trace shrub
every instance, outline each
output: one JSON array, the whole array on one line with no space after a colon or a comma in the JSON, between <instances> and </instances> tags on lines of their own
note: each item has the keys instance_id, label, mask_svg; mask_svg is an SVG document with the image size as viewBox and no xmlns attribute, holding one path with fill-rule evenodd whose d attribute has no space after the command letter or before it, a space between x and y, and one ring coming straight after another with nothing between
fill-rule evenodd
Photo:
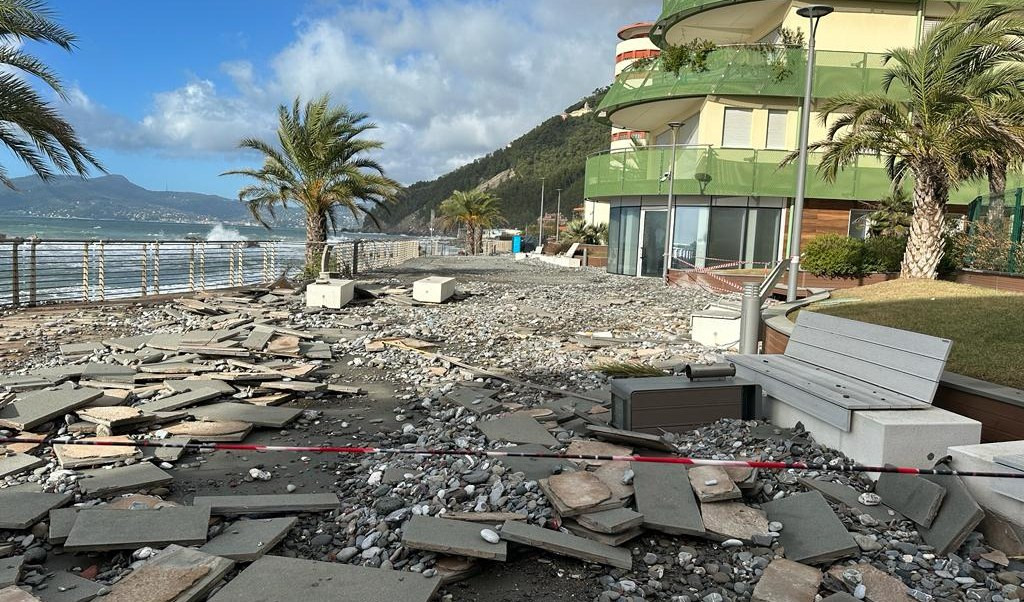
<instances>
[{"instance_id":1,"label":"shrub","mask_svg":"<svg viewBox=\"0 0 1024 602\"><path fill-rule=\"evenodd\" d=\"M907 237L883 236L874 236L864 240L864 272L899 272L906 247Z\"/></svg>"},{"instance_id":2,"label":"shrub","mask_svg":"<svg viewBox=\"0 0 1024 602\"><path fill-rule=\"evenodd\" d=\"M804 250L801 267L817 276L826 277L853 277L862 275L865 270L865 252L864 243L860 240L831 233L827 233L816 237L809 241Z\"/></svg>"}]
</instances>

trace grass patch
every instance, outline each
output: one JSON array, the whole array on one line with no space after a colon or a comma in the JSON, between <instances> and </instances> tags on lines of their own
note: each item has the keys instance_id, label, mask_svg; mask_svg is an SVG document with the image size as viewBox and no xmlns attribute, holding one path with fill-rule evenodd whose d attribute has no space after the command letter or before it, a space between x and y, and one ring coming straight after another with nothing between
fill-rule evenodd
<instances>
[{"instance_id":1,"label":"grass patch","mask_svg":"<svg viewBox=\"0 0 1024 602\"><path fill-rule=\"evenodd\" d=\"M900 279L866 286L834 291L831 298L847 302L808 306L808 310L950 339L953 343L947 367L950 371L993 382L1024 389L1024 295L943 281Z\"/></svg>"}]
</instances>

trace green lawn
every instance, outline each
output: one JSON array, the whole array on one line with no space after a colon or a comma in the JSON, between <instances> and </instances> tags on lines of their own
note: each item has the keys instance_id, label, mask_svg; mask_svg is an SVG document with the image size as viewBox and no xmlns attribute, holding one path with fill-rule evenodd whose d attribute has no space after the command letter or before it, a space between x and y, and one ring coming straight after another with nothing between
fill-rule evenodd
<instances>
[{"instance_id":1,"label":"green lawn","mask_svg":"<svg viewBox=\"0 0 1024 602\"><path fill-rule=\"evenodd\" d=\"M835 291L829 301L812 305L807 309L828 314L922 333L950 339L953 343L947 369L964 375L1024 389L1024 295L942 281L900 279L861 287Z\"/></svg>"}]
</instances>

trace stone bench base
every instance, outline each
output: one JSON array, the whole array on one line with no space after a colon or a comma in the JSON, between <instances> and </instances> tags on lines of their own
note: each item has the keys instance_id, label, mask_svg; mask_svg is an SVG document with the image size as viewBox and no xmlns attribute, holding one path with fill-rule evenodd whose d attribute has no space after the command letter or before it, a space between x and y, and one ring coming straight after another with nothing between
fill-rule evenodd
<instances>
[{"instance_id":1,"label":"stone bench base","mask_svg":"<svg viewBox=\"0 0 1024 602\"><path fill-rule=\"evenodd\" d=\"M974 498L985 510L998 514L1019 527L1024 527L1024 480L979 478L964 477L963 481ZM1000 472L1016 472L1013 468L994 462L995 457L1024 454L1024 441L1010 441L994 443L950 446L947 453L952 456L952 466L953 470Z\"/></svg>"}]
</instances>

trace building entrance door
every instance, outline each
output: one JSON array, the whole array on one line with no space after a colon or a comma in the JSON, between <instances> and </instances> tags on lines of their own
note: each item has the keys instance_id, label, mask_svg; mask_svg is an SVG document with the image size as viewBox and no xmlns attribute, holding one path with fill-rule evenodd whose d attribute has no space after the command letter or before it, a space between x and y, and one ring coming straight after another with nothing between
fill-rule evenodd
<instances>
[{"instance_id":1,"label":"building entrance door","mask_svg":"<svg viewBox=\"0 0 1024 602\"><path fill-rule=\"evenodd\" d=\"M641 211L640 230L640 252L638 260L638 272L640 276L651 277L662 277L664 268L666 236L667 232L667 210L645 210Z\"/></svg>"}]
</instances>

